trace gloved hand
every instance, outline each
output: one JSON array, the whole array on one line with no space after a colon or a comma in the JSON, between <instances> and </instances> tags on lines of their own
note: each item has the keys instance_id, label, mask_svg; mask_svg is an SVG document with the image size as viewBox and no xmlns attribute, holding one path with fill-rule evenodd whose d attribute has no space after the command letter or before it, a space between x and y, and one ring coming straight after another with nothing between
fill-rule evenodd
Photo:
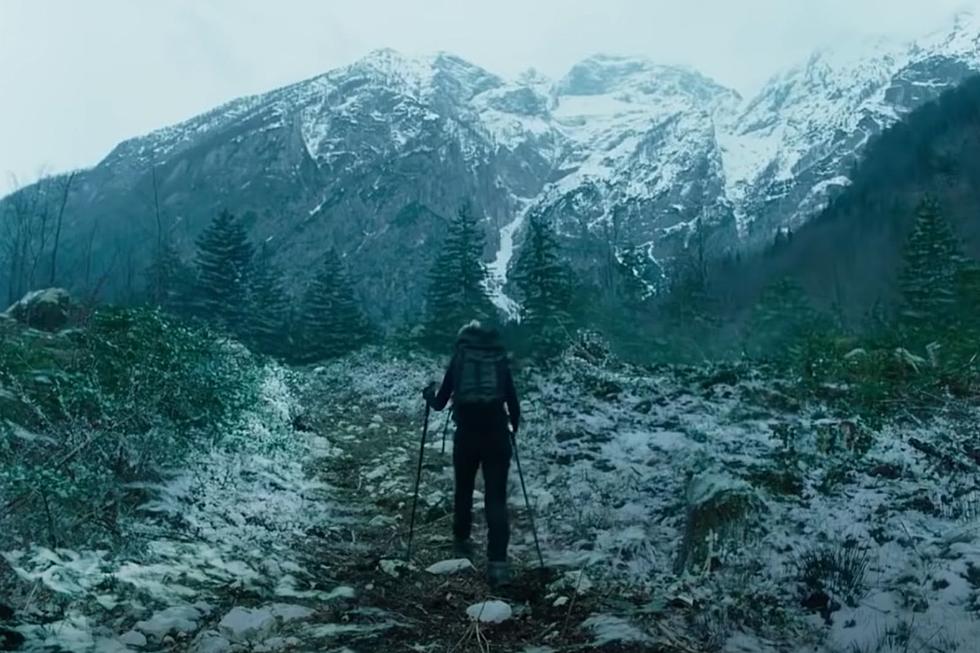
<instances>
[{"instance_id":1,"label":"gloved hand","mask_svg":"<svg viewBox=\"0 0 980 653\"><path fill-rule=\"evenodd\" d=\"M424 388L422 393L424 398L428 403L432 402L437 392L438 388L438 383L433 382Z\"/></svg>"}]
</instances>

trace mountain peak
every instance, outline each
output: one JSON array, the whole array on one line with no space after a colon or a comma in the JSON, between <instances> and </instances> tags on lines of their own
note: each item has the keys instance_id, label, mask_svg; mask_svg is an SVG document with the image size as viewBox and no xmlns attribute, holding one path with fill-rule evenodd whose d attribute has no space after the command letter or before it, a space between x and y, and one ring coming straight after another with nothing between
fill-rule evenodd
<instances>
[{"instance_id":1,"label":"mountain peak","mask_svg":"<svg viewBox=\"0 0 980 653\"><path fill-rule=\"evenodd\" d=\"M721 94L735 94L732 90L723 87L694 69L678 65L659 64L646 57L613 55L600 53L590 56L573 66L567 74L558 82L557 89L559 95L574 96L602 95L617 92L629 92L647 95L678 94L689 95L707 100Z\"/></svg>"}]
</instances>

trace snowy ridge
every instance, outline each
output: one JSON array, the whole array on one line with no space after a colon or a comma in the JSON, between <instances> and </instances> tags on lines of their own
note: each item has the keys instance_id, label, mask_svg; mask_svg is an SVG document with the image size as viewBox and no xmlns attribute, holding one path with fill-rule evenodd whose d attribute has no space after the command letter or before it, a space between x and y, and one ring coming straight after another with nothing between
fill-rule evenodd
<instances>
[{"instance_id":1,"label":"snowy ridge","mask_svg":"<svg viewBox=\"0 0 980 653\"><path fill-rule=\"evenodd\" d=\"M341 192L379 203L394 216L405 204L479 189L489 223L506 225L490 267L494 300L510 312L515 308L501 290L521 239L522 214L532 212L550 218L569 242L607 238L617 250L640 246L668 267L699 218L709 225L711 249L721 253L768 244L777 232L803 224L848 183L847 175L870 139L923 103L980 69L980 17L964 11L943 28L908 42L886 38L834 44L771 79L755 96L746 98L688 68L661 65L640 57L592 56L572 67L564 77L553 81L532 70L507 80L445 52L412 58L389 49L376 51L347 66L266 94L239 99L198 117L121 144L102 165L118 173L146 171L150 163L163 164L196 148L257 143L251 150L265 155L298 145L303 161L290 160L284 173L292 176L287 192L303 198L302 213L323 221ZM453 182L465 187L421 191L413 175L425 179L430 168L434 175L460 174ZM384 204L394 196L401 206Z\"/></svg>"}]
</instances>

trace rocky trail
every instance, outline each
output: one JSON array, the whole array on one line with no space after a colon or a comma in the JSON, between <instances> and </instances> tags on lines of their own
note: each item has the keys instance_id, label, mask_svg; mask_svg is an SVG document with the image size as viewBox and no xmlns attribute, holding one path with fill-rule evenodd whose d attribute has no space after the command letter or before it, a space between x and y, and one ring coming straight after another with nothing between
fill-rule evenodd
<instances>
[{"instance_id":1,"label":"rocky trail","mask_svg":"<svg viewBox=\"0 0 980 653\"><path fill-rule=\"evenodd\" d=\"M260 400L238 429L193 463L156 483L129 487L140 510L122 527L125 539L113 550L33 547L3 552L0 567L0 626L1 642L30 651L181 651L212 653L239 651L389 651L557 653L562 651L803 652L969 651L979 636L980 570L975 406L956 405L926 421L897 423L873 432L858 421L835 417L823 407L802 405L763 370L746 367L636 369L582 356L545 375L522 375L526 421L518 442L548 572L540 572L516 469L510 474L511 554L517 578L507 591L491 592L482 577L485 561L479 550L473 565L451 559L451 437L442 453L443 414L432 415L424 461L412 558L404 560L422 420L419 388L439 373L440 361L382 356L370 352L314 370L269 369ZM480 494L475 499L474 538L479 549L485 540Z\"/></svg>"}]
</instances>

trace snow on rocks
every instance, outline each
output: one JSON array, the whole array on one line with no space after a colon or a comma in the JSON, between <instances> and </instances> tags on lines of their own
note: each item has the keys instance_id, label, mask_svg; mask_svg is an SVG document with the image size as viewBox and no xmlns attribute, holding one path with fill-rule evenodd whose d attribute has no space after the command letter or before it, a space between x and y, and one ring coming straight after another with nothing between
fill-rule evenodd
<instances>
[{"instance_id":1,"label":"snow on rocks","mask_svg":"<svg viewBox=\"0 0 980 653\"><path fill-rule=\"evenodd\" d=\"M206 631L199 636L192 646L191 651L194 653L229 653L232 649L232 643L227 639L218 633L213 631Z\"/></svg>"},{"instance_id":2,"label":"snow on rocks","mask_svg":"<svg viewBox=\"0 0 980 653\"><path fill-rule=\"evenodd\" d=\"M165 635L184 633L190 633L198 630L198 624L203 614L199 609L189 606L176 606L168 608L156 613L148 620L138 621L133 628L156 641L161 641Z\"/></svg>"},{"instance_id":3,"label":"snow on rocks","mask_svg":"<svg viewBox=\"0 0 980 653\"><path fill-rule=\"evenodd\" d=\"M136 648L142 648L146 646L148 641L145 635L137 630L131 630L119 636L119 642L126 646Z\"/></svg>"},{"instance_id":4,"label":"snow on rocks","mask_svg":"<svg viewBox=\"0 0 980 653\"><path fill-rule=\"evenodd\" d=\"M259 400L237 425L232 425L215 448L196 457L186 468L169 473L162 482L130 487L148 498L136 513L121 518L120 528L135 545L119 551L34 548L0 553L17 576L50 596L51 610L59 612L60 620L42 626L24 625L25 650L43 647L76 650L139 648L139 636L154 645L194 637L216 605L227 606L229 590L290 603L274 603L246 619L240 611L225 622L225 631L197 636L194 650L226 651L225 641L281 623L309 618L313 613L294 602L321 602L344 596L350 588L322 589L306 566L308 560L299 545L310 541L309 526L336 521L337 508L331 501L331 489L313 476L308 464L334 452L310 434L293 430L292 420L298 409L284 369L270 366L260 384ZM111 619L112 629L100 625Z\"/></svg>"},{"instance_id":5,"label":"snow on rocks","mask_svg":"<svg viewBox=\"0 0 980 653\"><path fill-rule=\"evenodd\" d=\"M512 609L509 604L499 600L490 600L471 605L466 609L466 613L472 620L487 623L498 624L508 620L512 617L513 613Z\"/></svg>"},{"instance_id":6,"label":"snow on rocks","mask_svg":"<svg viewBox=\"0 0 980 653\"><path fill-rule=\"evenodd\" d=\"M404 571L409 571L415 569L412 565L402 560L394 559L383 559L379 561L379 568L386 574L395 578L399 578Z\"/></svg>"},{"instance_id":7,"label":"snow on rocks","mask_svg":"<svg viewBox=\"0 0 980 653\"><path fill-rule=\"evenodd\" d=\"M271 632L276 622L276 617L270 609L264 608L253 609L237 607L226 614L218 624L218 631L228 639L234 642L243 642L259 639Z\"/></svg>"},{"instance_id":8,"label":"snow on rocks","mask_svg":"<svg viewBox=\"0 0 980 653\"><path fill-rule=\"evenodd\" d=\"M461 559L450 559L437 562L429 566L426 570L428 573L436 575L451 575L475 569L471 561L462 557Z\"/></svg>"}]
</instances>

